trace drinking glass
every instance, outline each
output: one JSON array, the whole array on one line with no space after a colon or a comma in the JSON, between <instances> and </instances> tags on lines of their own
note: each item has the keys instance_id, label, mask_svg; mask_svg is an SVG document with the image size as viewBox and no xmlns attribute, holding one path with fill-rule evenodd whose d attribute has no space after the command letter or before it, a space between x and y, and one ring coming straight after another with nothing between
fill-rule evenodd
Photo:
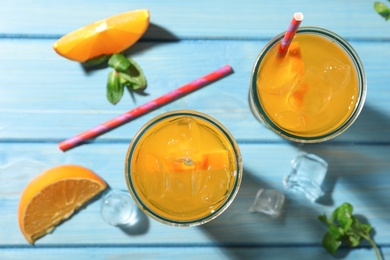
<instances>
[{"instance_id":1,"label":"drinking glass","mask_svg":"<svg viewBox=\"0 0 390 260\"><path fill-rule=\"evenodd\" d=\"M312 27L300 27L296 34L285 57L278 57L277 52L280 43L285 33L278 35L267 43L258 56L252 70L249 95L249 101L250 107L255 117L274 132L282 137L295 142L309 143L322 142L338 136L351 126L357 118L363 107L366 95L367 87L365 72L361 61L357 53L347 41L333 32L322 28Z\"/></svg>"},{"instance_id":2,"label":"drinking glass","mask_svg":"<svg viewBox=\"0 0 390 260\"><path fill-rule=\"evenodd\" d=\"M147 122L137 133L130 144L126 157L125 174L128 188L138 206L149 216L165 224L176 226L194 226L206 223L217 217L229 207L237 193L241 182L243 169L241 155L238 145L230 132L217 120L205 114L190 110L179 110L162 114Z\"/></svg>"}]
</instances>

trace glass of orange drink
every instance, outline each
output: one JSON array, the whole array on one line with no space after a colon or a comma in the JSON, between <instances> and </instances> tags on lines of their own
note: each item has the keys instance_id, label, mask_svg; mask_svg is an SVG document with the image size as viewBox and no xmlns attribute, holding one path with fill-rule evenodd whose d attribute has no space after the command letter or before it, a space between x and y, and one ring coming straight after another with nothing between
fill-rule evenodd
<instances>
[{"instance_id":1,"label":"glass of orange drink","mask_svg":"<svg viewBox=\"0 0 390 260\"><path fill-rule=\"evenodd\" d=\"M362 109L365 99L367 86L365 72L361 61L356 52L348 42L333 32L318 27L301 27L297 32L285 56L281 57L277 52L284 33L277 35L265 46L258 56L252 71L249 95L249 101L251 109L255 117L280 136L292 141L306 143L312 143L325 141L335 137L342 133L355 121Z\"/></svg>"},{"instance_id":2,"label":"glass of orange drink","mask_svg":"<svg viewBox=\"0 0 390 260\"><path fill-rule=\"evenodd\" d=\"M136 134L129 146L126 158L125 175L129 191L140 208L149 216L165 224L176 226L194 226L206 223L220 215L231 204L239 189L242 177L242 160L239 148L231 133L218 121L205 114L196 111L186 110L179 110L162 114L149 121Z\"/></svg>"}]
</instances>

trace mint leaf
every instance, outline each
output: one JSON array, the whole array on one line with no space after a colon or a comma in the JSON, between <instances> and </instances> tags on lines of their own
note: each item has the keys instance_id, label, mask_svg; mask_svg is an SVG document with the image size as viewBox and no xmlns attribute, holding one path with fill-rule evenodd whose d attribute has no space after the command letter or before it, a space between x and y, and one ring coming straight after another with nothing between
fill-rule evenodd
<instances>
[{"instance_id":1,"label":"mint leaf","mask_svg":"<svg viewBox=\"0 0 390 260\"><path fill-rule=\"evenodd\" d=\"M111 56L111 57L108 61L108 65L116 70L116 71L121 72L127 72L128 68L132 65L131 64L127 58L121 54L115 54Z\"/></svg>"},{"instance_id":2,"label":"mint leaf","mask_svg":"<svg viewBox=\"0 0 390 260\"><path fill-rule=\"evenodd\" d=\"M133 90L142 90L146 88L147 83L146 78L142 70L138 64L134 60L127 58L121 54L114 54L108 61L108 65L114 69L114 71L110 73L107 85L107 98L113 105L119 102L123 95L124 90L125 86L130 92Z\"/></svg>"},{"instance_id":3,"label":"mint leaf","mask_svg":"<svg viewBox=\"0 0 390 260\"><path fill-rule=\"evenodd\" d=\"M332 224L329 225L328 233L332 238L336 239L340 239L345 233L344 229Z\"/></svg>"},{"instance_id":4,"label":"mint leaf","mask_svg":"<svg viewBox=\"0 0 390 260\"><path fill-rule=\"evenodd\" d=\"M110 57L112 55L103 55L90 59L83 63L83 66L87 67L91 67L100 65L107 61Z\"/></svg>"},{"instance_id":5,"label":"mint leaf","mask_svg":"<svg viewBox=\"0 0 390 260\"><path fill-rule=\"evenodd\" d=\"M129 61L131 65L129 67L127 71L127 75L128 75L131 77L127 80L133 84L133 89L142 89L146 88L147 83L146 78L141 68L133 59L129 58L128 57L128 61Z\"/></svg>"},{"instance_id":6,"label":"mint leaf","mask_svg":"<svg viewBox=\"0 0 390 260\"><path fill-rule=\"evenodd\" d=\"M346 235L347 235L345 241L347 245L351 247L355 247L359 245L362 239L362 238L359 233L358 235L357 233L352 231L353 232L347 232Z\"/></svg>"},{"instance_id":7,"label":"mint leaf","mask_svg":"<svg viewBox=\"0 0 390 260\"><path fill-rule=\"evenodd\" d=\"M387 20L390 19L390 10L384 3L380 2L375 2L374 4L374 8L377 13Z\"/></svg>"},{"instance_id":8,"label":"mint leaf","mask_svg":"<svg viewBox=\"0 0 390 260\"><path fill-rule=\"evenodd\" d=\"M119 72L119 76L122 84L132 89L133 90L138 90L143 89L145 88L147 84L146 79L141 69L137 63L133 60L129 58L128 59L130 65L126 71L124 72Z\"/></svg>"},{"instance_id":9,"label":"mint leaf","mask_svg":"<svg viewBox=\"0 0 390 260\"><path fill-rule=\"evenodd\" d=\"M343 243L351 247L355 247L359 245L362 240L367 240L373 247L378 260L380 260L381 256L376 244L370 236L370 233L372 229L371 225L360 222L353 214L353 206L348 203L344 203L335 209L331 215L329 220L325 214L318 217L320 221L327 225L328 229L322 240L322 245L329 253L333 255L341 245Z\"/></svg>"},{"instance_id":10,"label":"mint leaf","mask_svg":"<svg viewBox=\"0 0 390 260\"><path fill-rule=\"evenodd\" d=\"M356 217L353 217L353 222L352 229L355 230L357 231L355 232L359 232L368 236L372 229L371 225L360 222Z\"/></svg>"},{"instance_id":11,"label":"mint leaf","mask_svg":"<svg viewBox=\"0 0 390 260\"><path fill-rule=\"evenodd\" d=\"M335 210L336 214L335 213L336 220L343 229L348 230L351 226L353 222L352 215L353 207L349 203L345 203L343 204Z\"/></svg>"},{"instance_id":12,"label":"mint leaf","mask_svg":"<svg viewBox=\"0 0 390 260\"><path fill-rule=\"evenodd\" d=\"M328 233L327 232L323 238L322 243L322 244L325 249L331 254L334 255L338 248L341 246L342 242L334 238Z\"/></svg>"},{"instance_id":13,"label":"mint leaf","mask_svg":"<svg viewBox=\"0 0 390 260\"><path fill-rule=\"evenodd\" d=\"M330 223L326 215L327 214L322 214L324 215L320 215L318 218L319 220L325 224L330 224Z\"/></svg>"},{"instance_id":14,"label":"mint leaf","mask_svg":"<svg viewBox=\"0 0 390 260\"><path fill-rule=\"evenodd\" d=\"M118 103L122 97L124 92L124 87L121 83L120 85L120 79L118 73L115 71L113 71L109 73L107 85L107 99L108 99L110 103L114 104L114 105Z\"/></svg>"}]
</instances>

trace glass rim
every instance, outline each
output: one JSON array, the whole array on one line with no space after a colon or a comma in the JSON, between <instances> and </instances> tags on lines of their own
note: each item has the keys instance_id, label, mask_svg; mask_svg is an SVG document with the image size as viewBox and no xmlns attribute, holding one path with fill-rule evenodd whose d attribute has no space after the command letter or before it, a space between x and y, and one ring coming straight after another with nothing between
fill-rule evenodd
<instances>
[{"instance_id":1,"label":"glass rim","mask_svg":"<svg viewBox=\"0 0 390 260\"><path fill-rule=\"evenodd\" d=\"M251 105L251 109L254 114L259 117L262 122L275 133L291 141L305 143L316 143L326 141L339 135L349 128L358 117L365 103L367 88L367 83L366 76L362 61L357 53L352 46L343 38L337 34L329 30L323 28L310 26L303 26L298 29L297 34L314 34L325 38L332 39L348 56L353 64L356 71L358 83L358 95L355 107L351 114L340 126L333 130L326 133L314 136L302 136L288 132L277 125L270 119L269 119L260 102L258 96L257 86L256 82L258 69L262 60L271 48L279 42L284 36L285 32L280 33L269 41L260 52L255 61L251 74L249 97Z\"/></svg>"},{"instance_id":2,"label":"glass rim","mask_svg":"<svg viewBox=\"0 0 390 260\"><path fill-rule=\"evenodd\" d=\"M161 223L173 226L180 226L185 227L202 225L214 219L223 213L230 205L232 203L238 192L241 184L243 172L242 157L238 144L226 127L216 119L203 113L193 110L176 110L174 111L166 112L151 119L140 128L132 140L127 151L125 162L125 176L127 187L134 200L140 209L147 214L147 215ZM236 178L227 198L225 200L215 211L203 217L186 220L177 220L168 218L160 215L151 209L145 204L137 193L132 181L131 174L132 155L141 137L155 124L169 118L178 116L190 116L199 118L210 123L223 133L223 134L228 140L233 149L236 163Z\"/></svg>"}]
</instances>

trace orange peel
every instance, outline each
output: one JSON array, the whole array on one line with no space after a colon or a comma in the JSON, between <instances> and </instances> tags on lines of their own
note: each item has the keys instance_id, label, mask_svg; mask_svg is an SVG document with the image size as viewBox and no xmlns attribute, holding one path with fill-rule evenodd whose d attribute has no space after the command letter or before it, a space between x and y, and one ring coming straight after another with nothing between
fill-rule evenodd
<instances>
[{"instance_id":1,"label":"orange peel","mask_svg":"<svg viewBox=\"0 0 390 260\"><path fill-rule=\"evenodd\" d=\"M103 179L90 170L84 167L76 165L61 165L48 170L35 177L26 187L22 193L19 204L18 215L19 226L22 233L28 242L32 244L37 239L45 235L50 232L60 223L71 216L74 212L88 201L108 187Z\"/></svg>"},{"instance_id":2,"label":"orange peel","mask_svg":"<svg viewBox=\"0 0 390 260\"><path fill-rule=\"evenodd\" d=\"M150 12L146 9L141 9L122 13L92 23L76 30L62 37L53 44L53 49L60 55L73 61L84 62L105 55L109 55L122 52L138 41L148 28L150 20Z\"/></svg>"}]
</instances>

